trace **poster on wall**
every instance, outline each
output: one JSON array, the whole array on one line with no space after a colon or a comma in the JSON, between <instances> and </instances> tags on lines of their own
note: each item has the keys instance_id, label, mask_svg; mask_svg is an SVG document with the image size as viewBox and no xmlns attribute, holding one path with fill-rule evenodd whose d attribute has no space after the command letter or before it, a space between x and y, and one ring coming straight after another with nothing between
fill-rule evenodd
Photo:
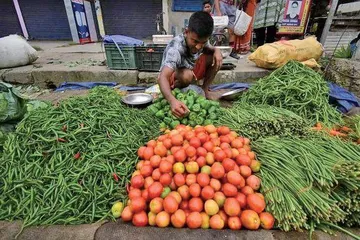
<instances>
[{"instance_id":1,"label":"poster on wall","mask_svg":"<svg viewBox=\"0 0 360 240\"><path fill-rule=\"evenodd\" d=\"M310 10L311 0L286 0L284 15L278 32L281 34L300 34L300 35L304 34L304 32L308 22L309 12Z\"/></svg>"},{"instance_id":2,"label":"poster on wall","mask_svg":"<svg viewBox=\"0 0 360 240\"><path fill-rule=\"evenodd\" d=\"M88 43L91 42L90 34L86 18L85 8L84 5L83 0L71 0L73 10L76 23L77 30L80 44Z\"/></svg>"}]
</instances>

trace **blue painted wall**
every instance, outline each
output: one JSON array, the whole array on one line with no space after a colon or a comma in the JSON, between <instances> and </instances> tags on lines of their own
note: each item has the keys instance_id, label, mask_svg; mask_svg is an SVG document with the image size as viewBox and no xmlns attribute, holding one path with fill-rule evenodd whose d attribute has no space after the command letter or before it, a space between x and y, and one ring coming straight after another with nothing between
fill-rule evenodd
<instances>
[{"instance_id":1,"label":"blue painted wall","mask_svg":"<svg viewBox=\"0 0 360 240\"><path fill-rule=\"evenodd\" d=\"M24 19L29 35L29 39L44 40L71 40L72 38L64 4L63 0L19 0L19 4L21 8Z\"/></svg>"},{"instance_id":2,"label":"blue painted wall","mask_svg":"<svg viewBox=\"0 0 360 240\"><path fill-rule=\"evenodd\" d=\"M1 11L0 18L0 37L3 37L12 34L17 34L22 35L22 32L20 24L18 20L15 8L12 0L0 0L0 13Z\"/></svg>"},{"instance_id":3,"label":"blue painted wall","mask_svg":"<svg viewBox=\"0 0 360 240\"><path fill-rule=\"evenodd\" d=\"M141 39L144 38L151 38L152 35L156 33L156 26L155 22L157 14L162 12L162 0L123 0L119 1L113 0L102 0L101 3L104 25L106 34L111 35L119 34Z\"/></svg>"}]
</instances>

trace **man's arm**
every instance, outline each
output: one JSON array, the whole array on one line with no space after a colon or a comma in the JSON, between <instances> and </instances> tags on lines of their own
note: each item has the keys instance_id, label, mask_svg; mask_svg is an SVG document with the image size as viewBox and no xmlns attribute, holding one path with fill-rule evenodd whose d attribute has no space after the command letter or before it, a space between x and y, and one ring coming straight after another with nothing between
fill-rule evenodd
<instances>
[{"instance_id":1,"label":"man's arm","mask_svg":"<svg viewBox=\"0 0 360 240\"><path fill-rule=\"evenodd\" d=\"M212 54L213 56L213 61L212 65L213 67L216 63L216 71L219 71L222 65L222 62L223 58L221 52L221 50L215 47L208 43L206 46L204 46L203 52L206 54Z\"/></svg>"},{"instance_id":2,"label":"man's arm","mask_svg":"<svg viewBox=\"0 0 360 240\"><path fill-rule=\"evenodd\" d=\"M216 16L222 16L222 13L221 13L219 0L214 0L214 3Z\"/></svg>"},{"instance_id":3,"label":"man's arm","mask_svg":"<svg viewBox=\"0 0 360 240\"><path fill-rule=\"evenodd\" d=\"M169 67L165 66L161 70L159 78L159 83L160 89L164 97L169 103L170 104L172 113L177 117L180 118L186 115L189 111L189 110L185 104L180 101L177 100L172 94L170 84L170 79L172 75L175 71Z\"/></svg>"},{"instance_id":4,"label":"man's arm","mask_svg":"<svg viewBox=\"0 0 360 240\"><path fill-rule=\"evenodd\" d=\"M216 48L209 44L207 44L204 48L204 53L206 54L213 55L211 68L206 71L209 71L207 75L204 79L203 86L202 84L202 89L204 90L206 98L210 98L209 93L209 87L214 78L216 74L220 69L222 65L222 55L220 49Z\"/></svg>"}]
</instances>

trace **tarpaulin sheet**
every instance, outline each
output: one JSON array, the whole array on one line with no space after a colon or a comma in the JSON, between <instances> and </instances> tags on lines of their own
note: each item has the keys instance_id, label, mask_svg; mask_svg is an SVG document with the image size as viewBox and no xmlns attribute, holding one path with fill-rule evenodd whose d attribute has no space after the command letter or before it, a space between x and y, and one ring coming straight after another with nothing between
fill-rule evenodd
<instances>
[{"instance_id":1,"label":"tarpaulin sheet","mask_svg":"<svg viewBox=\"0 0 360 240\"><path fill-rule=\"evenodd\" d=\"M144 45L144 42L140 40L130 37L122 35L105 35L103 39L103 42L106 43L116 43L120 45L135 46L140 46Z\"/></svg>"}]
</instances>

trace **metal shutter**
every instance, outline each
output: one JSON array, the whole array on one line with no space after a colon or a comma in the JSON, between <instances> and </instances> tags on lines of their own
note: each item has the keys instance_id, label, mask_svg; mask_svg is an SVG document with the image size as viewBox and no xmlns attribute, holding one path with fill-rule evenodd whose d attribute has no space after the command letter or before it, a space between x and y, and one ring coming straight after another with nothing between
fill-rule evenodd
<instances>
[{"instance_id":1,"label":"metal shutter","mask_svg":"<svg viewBox=\"0 0 360 240\"><path fill-rule=\"evenodd\" d=\"M31 39L48 40L46 39L68 40L72 39L68 20L65 8L64 1L60 0L19 0L19 4L21 8L25 23L29 34L29 38Z\"/></svg>"},{"instance_id":2,"label":"metal shutter","mask_svg":"<svg viewBox=\"0 0 360 240\"><path fill-rule=\"evenodd\" d=\"M155 22L156 18L156 14L162 13L162 0L124 0L120 1L110 0L105 0L101 2L104 25L105 31L107 35L124 35L132 37L141 39L150 37L156 33L156 26Z\"/></svg>"},{"instance_id":3,"label":"metal shutter","mask_svg":"<svg viewBox=\"0 0 360 240\"><path fill-rule=\"evenodd\" d=\"M175 11L187 11L191 12L200 11L202 10L202 0L173 0L172 10Z\"/></svg>"},{"instance_id":4,"label":"metal shutter","mask_svg":"<svg viewBox=\"0 0 360 240\"><path fill-rule=\"evenodd\" d=\"M15 8L12 0L1 0L0 3L1 16L0 17L0 37L2 37L6 36L10 34L17 34L22 35L22 32L20 24L18 20Z\"/></svg>"}]
</instances>

